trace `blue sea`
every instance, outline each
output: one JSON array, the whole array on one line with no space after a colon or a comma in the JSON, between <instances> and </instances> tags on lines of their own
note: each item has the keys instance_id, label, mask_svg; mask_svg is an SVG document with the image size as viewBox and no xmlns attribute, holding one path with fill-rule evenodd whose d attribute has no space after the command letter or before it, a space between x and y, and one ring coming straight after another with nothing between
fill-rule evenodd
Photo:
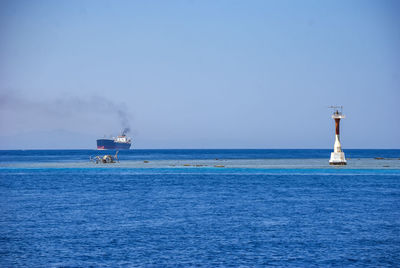
<instances>
[{"instance_id":1,"label":"blue sea","mask_svg":"<svg viewBox=\"0 0 400 268\"><path fill-rule=\"evenodd\" d=\"M0 151L0 267L265 267L400 267L400 150L345 150L348 166L328 166L330 150L133 150L120 152L118 164L94 164L88 157L113 152L88 150L28 150L24 151Z\"/></svg>"}]
</instances>

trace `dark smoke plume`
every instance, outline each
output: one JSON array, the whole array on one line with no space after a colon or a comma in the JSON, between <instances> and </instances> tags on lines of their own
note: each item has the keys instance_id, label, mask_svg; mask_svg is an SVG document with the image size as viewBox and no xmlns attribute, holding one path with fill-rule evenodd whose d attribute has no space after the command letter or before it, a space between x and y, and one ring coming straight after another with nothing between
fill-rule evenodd
<instances>
[{"instance_id":1,"label":"dark smoke plume","mask_svg":"<svg viewBox=\"0 0 400 268\"><path fill-rule=\"evenodd\" d=\"M122 135L125 135L130 132L130 126L129 117L125 110L119 108L117 112L122 128L123 128Z\"/></svg>"},{"instance_id":2,"label":"dark smoke plume","mask_svg":"<svg viewBox=\"0 0 400 268\"><path fill-rule=\"evenodd\" d=\"M124 129L122 133L122 135L127 135L130 131L130 129L131 128L128 127L124 128Z\"/></svg>"},{"instance_id":3,"label":"dark smoke plume","mask_svg":"<svg viewBox=\"0 0 400 268\"><path fill-rule=\"evenodd\" d=\"M130 130L130 116L127 112L126 105L123 103L116 103L102 97L95 96L88 98L69 97L56 99L57 100L43 100L41 101L31 100L21 95L11 92L2 92L0 95L0 111L7 110L17 114L26 114L32 116L29 118L34 118L39 117L48 119L50 126L51 124L50 119L57 121L68 118L82 122L82 116L88 117L98 115L105 115L110 116L114 115L116 120L120 122L120 127L126 135ZM26 121L26 125L33 122Z\"/></svg>"}]
</instances>

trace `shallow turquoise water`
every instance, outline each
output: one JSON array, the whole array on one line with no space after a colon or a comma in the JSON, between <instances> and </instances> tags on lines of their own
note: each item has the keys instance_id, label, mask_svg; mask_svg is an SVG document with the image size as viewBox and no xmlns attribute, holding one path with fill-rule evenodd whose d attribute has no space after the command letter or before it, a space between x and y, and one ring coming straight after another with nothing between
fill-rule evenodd
<instances>
[{"instance_id":1,"label":"shallow turquoise water","mask_svg":"<svg viewBox=\"0 0 400 268\"><path fill-rule=\"evenodd\" d=\"M299 158L252 158L257 152L253 152L246 158L241 150L237 158L234 151L220 153L228 158L214 156L206 157L197 151L188 157L171 156L162 158L158 156L151 158L151 152L121 160L119 164L107 166L90 163L86 160L91 152L81 152L71 159L71 151L41 151L42 162L37 160L37 151L30 155L27 151L23 158L0 162L0 267L21 267L156 266L238 266L319 267L323 266L392 267L400 264L400 172L395 151L391 153L390 159L378 160L368 157L350 160L348 166L337 168L326 165L327 160L314 156ZM200 163L207 166L192 166ZM150 163L142 162L150 158ZM214 167L222 163L224 167Z\"/></svg>"}]
</instances>

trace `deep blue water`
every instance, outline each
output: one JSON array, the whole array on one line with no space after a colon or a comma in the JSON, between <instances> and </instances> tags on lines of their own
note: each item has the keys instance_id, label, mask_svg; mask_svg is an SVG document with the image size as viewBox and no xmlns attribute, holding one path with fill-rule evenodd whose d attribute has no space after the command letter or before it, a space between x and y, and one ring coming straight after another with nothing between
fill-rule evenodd
<instances>
[{"instance_id":1,"label":"deep blue water","mask_svg":"<svg viewBox=\"0 0 400 268\"><path fill-rule=\"evenodd\" d=\"M44 162L85 161L93 151L0 151L0 267L128 267L137 266L154 267L197 266L210 267L221 266L334 267L397 267L400 262L400 170L312 169L279 169L155 168L23 168L1 167L1 163L10 162L29 163L40 160ZM208 150L204 151L194 150L144 150L125 153L124 157L131 159L237 159L292 158L294 152L286 150ZM383 157L398 158L400 150L358 150L350 153L359 158ZM297 158L317 158L330 150L310 150L297 153Z\"/></svg>"}]
</instances>

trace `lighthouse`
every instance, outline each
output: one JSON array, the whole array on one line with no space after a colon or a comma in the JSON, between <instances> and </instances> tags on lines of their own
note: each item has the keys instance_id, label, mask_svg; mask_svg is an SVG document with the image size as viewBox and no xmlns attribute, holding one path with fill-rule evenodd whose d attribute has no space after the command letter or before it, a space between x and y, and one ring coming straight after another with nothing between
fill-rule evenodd
<instances>
[{"instance_id":1,"label":"lighthouse","mask_svg":"<svg viewBox=\"0 0 400 268\"><path fill-rule=\"evenodd\" d=\"M345 165L347 164L344 153L342 150L340 140L340 120L345 118L345 117L342 113L342 106L333 106L329 107L334 109L334 111L332 117L334 119L335 123L335 135L334 152L331 153L331 156L329 162L330 165Z\"/></svg>"}]
</instances>

